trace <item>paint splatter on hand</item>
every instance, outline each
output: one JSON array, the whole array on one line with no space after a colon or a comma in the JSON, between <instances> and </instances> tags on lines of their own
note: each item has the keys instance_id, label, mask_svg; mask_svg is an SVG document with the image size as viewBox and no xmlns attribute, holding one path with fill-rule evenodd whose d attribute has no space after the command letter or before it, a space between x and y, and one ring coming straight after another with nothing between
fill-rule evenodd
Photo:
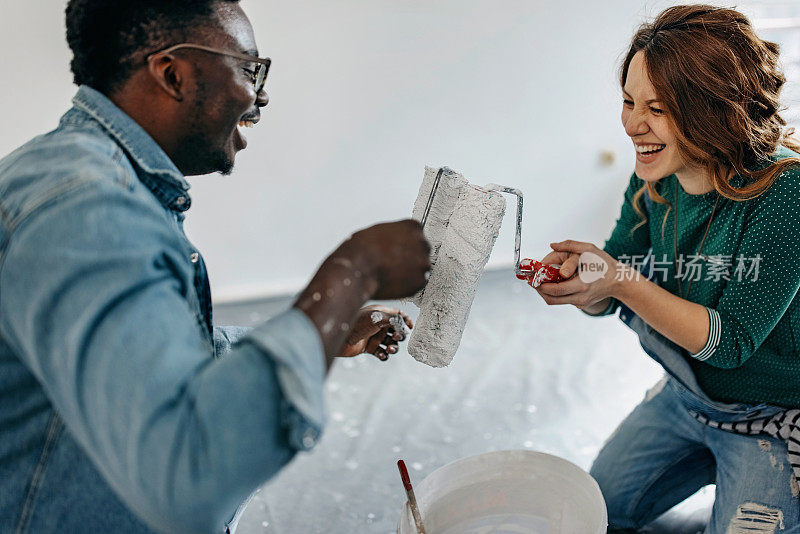
<instances>
[{"instance_id":1,"label":"paint splatter on hand","mask_svg":"<svg viewBox=\"0 0 800 534\"><path fill-rule=\"evenodd\" d=\"M372 305L361 309L342 350L340 356L345 357L350 357L365 353L371 353L383 361L387 360L391 354L397 353L399 349L399 343L406 339L408 332L408 328L413 328L413 322L408 316L398 309L377 305Z\"/></svg>"}]
</instances>

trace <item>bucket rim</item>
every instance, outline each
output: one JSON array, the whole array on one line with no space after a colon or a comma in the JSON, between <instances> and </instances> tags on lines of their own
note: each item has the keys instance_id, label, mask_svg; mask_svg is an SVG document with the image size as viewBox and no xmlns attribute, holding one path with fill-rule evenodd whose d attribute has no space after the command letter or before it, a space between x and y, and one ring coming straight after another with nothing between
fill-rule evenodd
<instances>
[{"instance_id":1,"label":"bucket rim","mask_svg":"<svg viewBox=\"0 0 800 534\"><path fill-rule=\"evenodd\" d=\"M458 470L461 463L473 462L492 458L514 456L528 460L535 459L545 459L560 468L565 468L565 475L575 475L585 483L585 490L599 506L600 517L599 532L605 532L608 522L607 509L603 495L597 482L589 473L574 463L559 456L553 454L527 449L507 449L496 451L491 451L456 459L434 470L414 486L421 512L425 515L424 508L430 504L429 486L445 486L443 478L447 478L455 481L459 477L447 475L454 470ZM403 505L397 529L397 533L401 532L401 526L405 517L407 523L413 521L410 516L410 511L407 500Z\"/></svg>"},{"instance_id":2,"label":"bucket rim","mask_svg":"<svg viewBox=\"0 0 800 534\"><path fill-rule=\"evenodd\" d=\"M544 452L526 449L503 449L505 450L491 451L468 456L454 460L444 465L439 467L430 473L414 487L418 493L424 493L428 486L448 472L456 468L459 464L466 463L470 463L489 458L507 456L512 455L529 459L538 458L546 458L547 460L560 465L568 469L573 473L583 478L590 483L599 496L602 498L602 493L597 483L589 473L574 463L562 457L552 454Z\"/></svg>"}]
</instances>

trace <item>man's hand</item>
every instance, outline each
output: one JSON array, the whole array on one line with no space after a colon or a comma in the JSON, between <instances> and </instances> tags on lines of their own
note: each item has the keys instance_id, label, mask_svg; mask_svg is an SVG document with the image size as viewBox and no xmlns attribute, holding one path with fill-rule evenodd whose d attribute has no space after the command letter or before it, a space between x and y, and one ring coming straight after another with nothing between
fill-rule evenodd
<instances>
[{"instance_id":1,"label":"man's hand","mask_svg":"<svg viewBox=\"0 0 800 534\"><path fill-rule=\"evenodd\" d=\"M427 274L431 267L429 255L430 247L423 235L421 225L415 220L404 220L395 222L379 224L355 233L338 248L325 260L307 287L300 295L294 306L305 314L315 325L319 333L329 367L335 356L341 355L346 341L354 339L351 332L359 316L359 308L368 300L402 298L416 294L427 282ZM348 346L343 351L349 355L353 350L363 350L357 347ZM356 340L363 339L365 330L354 335Z\"/></svg>"},{"instance_id":2,"label":"man's hand","mask_svg":"<svg viewBox=\"0 0 800 534\"><path fill-rule=\"evenodd\" d=\"M360 310L340 355L344 357L350 357L365 353L373 354L381 360L386 362L390 354L398 353L398 343L406 339L407 331L406 327L413 328L413 321L405 314L398 309L375 305L365 307Z\"/></svg>"},{"instance_id":3,"label":"man's hand","mask_svg":"<svg viewBox=\"0 0 800 534\"><path fill-rule=\"evenodd\" d=\"M430 257L430 246L424 236L421 225L415 220L407 219L395 222L378 224L355 233L331 256L347 258L357 265L363 265L375 281L377 286L372 298L379 299L392 299L408 297L416 293L424 287L427 281L426 274L431 270Z\"/></svg>"}]
</instances>

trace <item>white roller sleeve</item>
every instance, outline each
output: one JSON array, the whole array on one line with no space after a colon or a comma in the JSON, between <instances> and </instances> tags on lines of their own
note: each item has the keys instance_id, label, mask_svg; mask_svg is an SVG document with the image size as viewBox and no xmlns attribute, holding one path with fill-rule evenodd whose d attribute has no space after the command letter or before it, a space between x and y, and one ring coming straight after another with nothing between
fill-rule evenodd
<instances>
[{"instance_id":1,"label":"white roller sleeve","mask_svg":"<svg viewBox=\"0 0 800 534\"><path fill-rule=\"evenodd\" d=\"M468 185L463 187L445 229L437 259L420 303L420 311L408 345L408 351L416 360L434 367L443 367L449 365L458 348L479 281L498 235L505 209L505 200L501 193L488 191Z\"/></svg>"},{"instance_id":2,"label":"white roller sleeve","mask_svg":"<svg viewBox=\"0 0 800 534\"><path fill-rule=\"evenodd\" d=\"M462 190L469 185L462 175L445 166L424 230L424 234L431 246L431 264L435 265L443 238L456 203ZM426 166L424 178L414 205L412 216L416 221L421 221L435 181L439 168ZM424 289L409 300L418 306L421 306L421 301Z\"/></svg>"}]
</instances>

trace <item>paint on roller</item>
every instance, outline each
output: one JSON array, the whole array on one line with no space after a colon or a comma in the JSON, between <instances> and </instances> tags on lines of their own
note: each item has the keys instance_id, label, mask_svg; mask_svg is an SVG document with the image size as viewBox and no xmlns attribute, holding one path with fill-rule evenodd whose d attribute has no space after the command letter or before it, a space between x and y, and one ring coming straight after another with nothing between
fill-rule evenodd
<instances>
[{"instance_id":1,"label":"paint on roller","mask_svg":"<svg viewBox=\"0 0 800 534\"><path fill-rule=\"evenodd\" d=\"M457 351L478 284L499 232L505 210L505 200L500 193L470 186L463 187L452 209L449 221L445 221L438 254L425 290L419 299L420 313L408 344L408 352L419 361L435 367L448 366ZM429 225L433 214L433 208L428 220ZM430 172L426 168L426 178Z\"/></svg>"},{"instance_id":2,"label":"paint on roller","mask_svg":"<svg viewBox=\"0 0 800 534\"><path fill-rule=\"evenodd\" d=\"M455 206L463 189L469 184L462 175L444 166L442 177L432 203L430 212L424 228L424 234L431 247L431 265L435 265L438 257L442 242ZM417 222L422 220L439 168L430 167L426 166L423 181L414 205L412 216ZM416 306L421 306L424 289L410 299Z\"/></svg>"}]
</instances>

